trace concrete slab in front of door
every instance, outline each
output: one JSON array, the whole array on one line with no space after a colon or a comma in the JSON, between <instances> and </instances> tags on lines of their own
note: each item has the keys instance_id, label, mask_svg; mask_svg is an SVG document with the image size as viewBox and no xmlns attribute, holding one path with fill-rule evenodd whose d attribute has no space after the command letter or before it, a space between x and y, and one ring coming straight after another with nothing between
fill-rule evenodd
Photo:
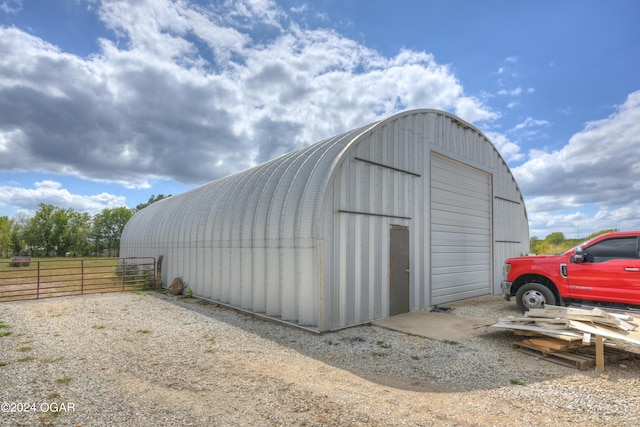
<instances>
[{"instance_id":1,"label":"concrete slab in front of door","mask_svg":"<svg viewBox=\"0 0 640 427\"><path fill-rule=\"evenodd\" d=\"M423 310L414 312L401 314L372 322L373 325L414 335L426 337L434 339L442 340L457 341L491 332L487 326L495 322L482 319L456 315L455 311L449 312L432 312L428 310Z\"/></svg>"}]
</instances>

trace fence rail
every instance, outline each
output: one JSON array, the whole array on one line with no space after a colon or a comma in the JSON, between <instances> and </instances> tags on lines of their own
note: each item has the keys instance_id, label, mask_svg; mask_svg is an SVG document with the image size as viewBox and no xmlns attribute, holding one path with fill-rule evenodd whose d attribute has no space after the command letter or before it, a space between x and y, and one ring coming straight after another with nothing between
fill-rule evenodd
<instances>
[{"instance_id":1,"label":"fence rail","mask_svg":"<svg viewBox=\"0 0 640 427\"><path fill-rule=\"evenodd\" d=\"M12 266L12 261L0 261L0 302L86 294L136 290L148 287L154 286L156 277L156 259L149 257L141 258L95 258L43 260L31 260L28 266Z\"/></svg>"}]
</instances>

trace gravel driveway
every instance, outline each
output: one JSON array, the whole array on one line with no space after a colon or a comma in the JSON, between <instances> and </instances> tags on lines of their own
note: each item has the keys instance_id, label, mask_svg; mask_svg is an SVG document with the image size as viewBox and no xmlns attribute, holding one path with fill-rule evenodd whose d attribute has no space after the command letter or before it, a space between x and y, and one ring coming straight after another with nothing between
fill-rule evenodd
<instances>
[{"instance_id":1,"label":"gravel driveway","mask_svg":"<svg viewBox=\"0 0 640 427\"><path fill-rule=\"evenodd\" d=\"M488 328L485 334L455 342L416 337L374 326L363 326L320 335L269 322L194 299L182 299L154 292L94 295L0 304L0 425L121 426L459 426L564 426L640 426L640 362L632 360L606 367L605 372L580 371L513 351L511 343L516 339L511 331ZM513 305L494 295L453 304L457 316L483 317L490 321L513 312Z\"/></svg>"}]
</instances>

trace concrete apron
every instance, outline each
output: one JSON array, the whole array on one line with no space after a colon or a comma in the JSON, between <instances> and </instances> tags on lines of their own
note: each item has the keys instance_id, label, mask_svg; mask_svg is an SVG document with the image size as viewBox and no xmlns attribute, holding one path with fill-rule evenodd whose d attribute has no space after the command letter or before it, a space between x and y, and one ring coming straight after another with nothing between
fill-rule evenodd
<instances>
[{"instance_id":1,"label":"concrete apron","mask_svg":"<svg viewBox=\"0 0 640 427\"><path fill-rule=\"evenodd\" d=\"M372 322L373 325L414 335L441 340L458 341L488 333L490 328L484 327L493 323L484 319L456 315L455 311L445 312L433 312L426 310L401 314Z\"/></svg>"}]
</instances>

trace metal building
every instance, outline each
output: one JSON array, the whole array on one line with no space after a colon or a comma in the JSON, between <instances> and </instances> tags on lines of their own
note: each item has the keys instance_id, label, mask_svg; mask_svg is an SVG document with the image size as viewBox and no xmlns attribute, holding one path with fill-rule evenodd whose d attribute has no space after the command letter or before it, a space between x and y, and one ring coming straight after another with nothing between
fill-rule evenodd
<instances>
[{"instance_id":1,"label":"metal building","mask_svg":"<svg viewBox=\"0 0 640 427\"><path fill-rule=\"evenodd\" d=\"M318 332L337 329L465 298L498 292L503 259L529 251L528 221L522 195L506 163L491 142L473 126L443 111L413 109L271 160L266 163L160 201L138 212L125 227L121 240L121 256L163 256L162 279L166 285L179 276L197 296Z\"/></svg>"}]
</instances>

